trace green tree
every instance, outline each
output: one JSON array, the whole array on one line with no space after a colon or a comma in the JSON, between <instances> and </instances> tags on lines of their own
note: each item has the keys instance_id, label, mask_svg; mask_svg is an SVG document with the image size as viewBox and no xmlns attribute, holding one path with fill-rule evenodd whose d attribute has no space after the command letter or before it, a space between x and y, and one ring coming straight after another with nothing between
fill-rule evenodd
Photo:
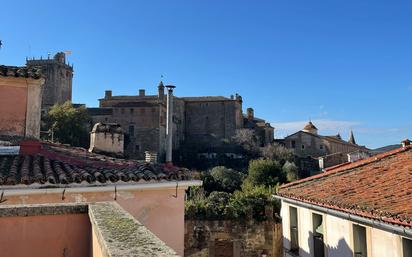
<instances>
[{"instance_id":1,"label":"green tree","mask_svg":"<svg viewBox=\"0 0 412 257\"><path fill-rule=\"evenodd\" d=\"M252 160L249 163L248 171L248 175L246 179L244 181L252 186L258 186L262 185L268 187L277 185L277 184L286 182L286 177L282 169L282 165L277 161L261 158L260 159Z\"/></svg>"},{"instance_id":2,"label":"green tree","mask_svg":"<svg viewBox=\"0 0 412 257\"><path fill-rule=\"evenodd\" d=\"M232 196L230 200L228 210L231 210L233 218L238 219L247 219L252 218L258 221L266 220L266 216L265 209L268 207L272 207L272 215L279 212L280 208L280 203L272 197L273 191L271 187L259 186L255 186L245 185L242 187L242 191L236 191Z\"/></svg>"},{"instance_id":3,"label":"green tree","mask_svg":"<svg viewBox=\"0 0 412 257\"><path fill-rule=\"evenodd\" d=\"M60 105L54 105L49 111L47 115L45 120L46 125L45 130L49 130L53 135L53 140L65 144L69 144L73 146L77 146L88 147L89 143L89 136L88 125L91 119L87 112L85 107L76 108L72 105L70 101L68 101Z\"/></svg>"},{"instance_id":4,"label":"green tree","mask_svg":"<svg viewBox=\"0 0 412 257\"><path fill-rule=\"evenodd\" d=\"M222 191L230 193L234 192L236 190L240 189L241 186L244 178L244 175L241 173L232 169L224 167L225 166L218 166L211 169L210 174L217 186L217 191Z\"/></svg>"}]
</instances>

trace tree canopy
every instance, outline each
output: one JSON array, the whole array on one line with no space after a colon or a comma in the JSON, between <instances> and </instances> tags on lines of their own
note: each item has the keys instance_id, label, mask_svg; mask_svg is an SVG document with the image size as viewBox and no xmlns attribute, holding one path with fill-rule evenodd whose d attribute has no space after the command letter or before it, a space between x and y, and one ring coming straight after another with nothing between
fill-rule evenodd
<instances>
[{"instance_id":1,"label":"tree canopy","mask_svg":"<svg viewBox=\"0 0 412 257\"><path fill-rule=\"evenodd\" d=\"M88 124L91 118L87 113L86 108L84 107L75 108L70 101L68 101L60 105L54 105L49 111L45 119L45 130L49 130L49 138L53 132L53 140L65 144L69 144L73 146L77 146L88 147L89 142L88 138Z\"/></svg>"}]
</instances>

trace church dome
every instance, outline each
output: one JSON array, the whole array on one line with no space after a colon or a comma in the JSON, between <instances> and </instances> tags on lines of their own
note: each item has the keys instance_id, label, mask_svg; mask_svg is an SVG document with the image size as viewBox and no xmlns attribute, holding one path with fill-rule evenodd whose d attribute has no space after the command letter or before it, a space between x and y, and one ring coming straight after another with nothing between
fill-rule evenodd
<instances>
[{"instance_id":1,"label":"church dome","mask_svg":"<svg viewBox=\"0 0 412 257\"><path fill-rule=\"evenodd\" d=\"M309 121L304 127L302 131L314 134L317 134L318 129L317 129L311 121Z\"/></svg>"}]
</instances>

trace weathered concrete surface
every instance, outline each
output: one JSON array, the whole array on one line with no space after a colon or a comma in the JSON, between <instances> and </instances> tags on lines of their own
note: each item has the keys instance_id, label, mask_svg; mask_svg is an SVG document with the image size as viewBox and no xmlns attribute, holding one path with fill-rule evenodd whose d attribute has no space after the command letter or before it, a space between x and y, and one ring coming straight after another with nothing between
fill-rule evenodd
<instances>
[{"instance_id":1,"label":"weathered concrete surface","mask_svg":"<svg viewBox=\"0 0 412 257\"><path fill-rule=\"evenodd\" d=\"M192 257L213 257L218 256L229 257L250 257L261 256L265 253L267 257L281 257L282 244L281 241L282 237L281 228L281 224L270 221L262 222L250 221L245 223L237 221L215 221L185 220L185 256Z\"/></svg>"},{"instance_id":2,"label":"weathered concrete surface","mask_svg":"<svg viewBox=\"0 0 412 257\"><path fill-rule=\"evenodd\" d=\"M115 203L96 203L89 206L89 214L93 229L93 252L94 250L93 256L121 257L142 256L156 256L160 257L165 256L178 256L175 252L139 222ZM96 244L101 247L95 247Z\"/></svg>"}]
</instances>

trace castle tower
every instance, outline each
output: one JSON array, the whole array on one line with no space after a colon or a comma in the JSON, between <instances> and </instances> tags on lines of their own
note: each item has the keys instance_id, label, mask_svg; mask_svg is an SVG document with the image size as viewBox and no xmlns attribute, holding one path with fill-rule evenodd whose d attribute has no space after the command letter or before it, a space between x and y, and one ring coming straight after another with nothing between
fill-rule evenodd
<instances>
[{"instance_id":1,"label":"castle tower","mask_svg":"<svg viewBox=\"0 0 412 257\"><path fill-rule=\"evenodd\" d=\"M72 99L72 88L73 66L68 65L66 62L66 58L65 53L59 51L51 60L50 58L44 59L32 59L26 61L26 66L30 68L35 66L37 67L41 67L43 73L45 77L45 83L43 87L42 108L42 112L46 111L55 104L60 104Z\"/></svg>"}]
</instances>

